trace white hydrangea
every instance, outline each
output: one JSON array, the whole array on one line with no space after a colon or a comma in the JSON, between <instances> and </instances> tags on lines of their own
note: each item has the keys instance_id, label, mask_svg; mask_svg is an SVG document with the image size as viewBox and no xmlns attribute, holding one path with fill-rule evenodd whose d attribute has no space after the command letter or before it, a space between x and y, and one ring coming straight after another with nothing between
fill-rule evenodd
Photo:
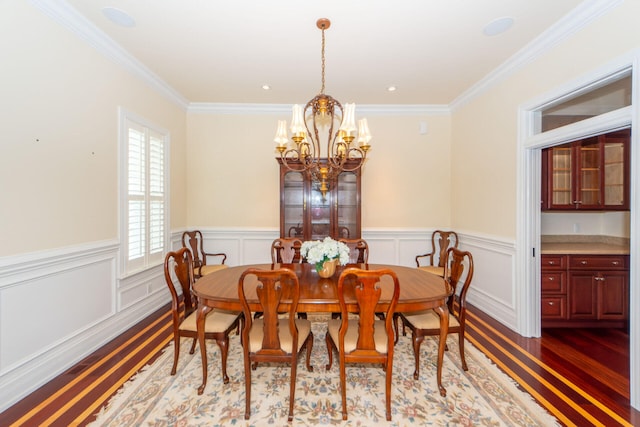
<instances>
[{"instance_id":1,"label":"white hydrangea","mask_svg":"<svg viewBox=\"0 0 640 427\"><path fill-rule=\"evenodd\" d=\"M301 255L306 258L309 263L319 264L329 260L338 258L341 265L346 265L349 261L349 249L346 244L337 241L327 236L323 241L304 241L301 247Z\"/></svg>"}]
</instances>

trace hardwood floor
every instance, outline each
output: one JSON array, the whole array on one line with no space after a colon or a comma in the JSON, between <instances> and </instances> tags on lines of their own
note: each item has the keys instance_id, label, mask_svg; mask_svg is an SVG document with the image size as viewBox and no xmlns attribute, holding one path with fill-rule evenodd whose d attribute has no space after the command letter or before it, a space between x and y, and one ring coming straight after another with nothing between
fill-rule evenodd
<instances>
[{"instance_id":1,"label":"hardwood floor","mask_svg":"<svg viewBox=\"0 0 640 427\"><path fill-rule=\"evenodd\" d=\"M467 339L483 351L564 425L578 425L627 426L640 425L640 413L629 406L629 336L623 330L581 329L545 329L541 338L523 338L475 308L469 308ZM165 307L85 359L80 363L0 414L0 426L55 426L86 425L94 419L95 415L121 385L143 366L155 360L160 351L171 341L170 311Z\"/></svg>"}]
</instances>

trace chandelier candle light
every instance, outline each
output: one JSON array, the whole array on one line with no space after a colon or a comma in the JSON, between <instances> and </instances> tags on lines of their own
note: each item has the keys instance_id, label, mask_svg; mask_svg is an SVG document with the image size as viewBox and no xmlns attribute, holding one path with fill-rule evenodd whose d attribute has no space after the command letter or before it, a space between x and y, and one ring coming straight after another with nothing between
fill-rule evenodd
<instances>
[{"instance_id":1,"label":"chandelier candle light","mask_svg":"<svg viewBox=\"0 0 640 427\"><path fill-rule=\"evenodd\" d=\"M345 243L334 240L327 236L323 241L306 241L302 243L300 252L302 256L306 258L307 262L315 264L316 270L320 276L326 278L330 277L334 274L336 263L343 265L349 263L349 249Z\"/></svg>"},{"instance_id":2,"label":"chandelier candle light","mask_svg":"<svg viewBox=\"0 0 640 427\"><path fill-rule=\"evenodd\" d=\"M274 140L282 162L288 169L296 171L307 171L315 182L319 182L321 192L324 198L331 182L343 171L354 171L362 167L369 149L371 136L366 119L359 119L357 137L358 147L352 144L356 137L355 112L355 103L347 103L343 106L334 98L324 93L325 87L325 30L330 27L330 20L321 17L316 23L317 27L322 30L322 84L320 93L307 103L304 108L299 104L294 105L290 130L292 134L293 146L289 147L286 120L279 120L276 135ZM320 141L326 137L326 160L321 158Z\"/></svg>"}]
</instances>

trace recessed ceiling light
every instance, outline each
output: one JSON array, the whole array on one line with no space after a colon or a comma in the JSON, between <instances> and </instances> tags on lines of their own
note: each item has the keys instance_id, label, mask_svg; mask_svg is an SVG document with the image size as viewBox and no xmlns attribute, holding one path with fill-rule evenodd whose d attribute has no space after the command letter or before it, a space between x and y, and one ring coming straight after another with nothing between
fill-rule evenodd
<instances>
[{"instance_id":1,"label":"recessed ceiling light","mask_svg":"<svg viewBox=\"0 0 640 427\"><path fill-rule=\"evenodd\" d=\"M129 14L124 11L120 9L110 7L106 7L102 9L102 11L104 16L114 23L120 26L125 27L135 27L135 21Z\"/></svg>"},{"instance_id":2,"label":"recessed ceiling light","mask_svg":"<svg viewBox=\"0 0 640 427\"><path fill-rule=\"evenodd\" d=\"M270 90L271 89L270 85L266 84L264 84L263 86L262 84L262 89L266 90Z\"/></svg>"},{"instance_id":3,"label":"recessed ceiling light","mask_svg":"<svg viewBox=\"0 0 640 427\"><path fill-rule=\"evenodd\" d=\"M394 85L392 85L387 88L387 91L392 92L396 91L397 89L398 88Z\"/></svg>"},{"instance_id":4,"label":"recessed ceiling light","mask_svg":"<svg viewBox=\"0 0 640 427\"><path fill-rule=\"evenodd\" d=\"M486 25L483 30L483 33L488 36L492 36L500 34L510 29L514 22L514 18L510 17L502 17L493 20Z\"/></svg>"}]
</instances>

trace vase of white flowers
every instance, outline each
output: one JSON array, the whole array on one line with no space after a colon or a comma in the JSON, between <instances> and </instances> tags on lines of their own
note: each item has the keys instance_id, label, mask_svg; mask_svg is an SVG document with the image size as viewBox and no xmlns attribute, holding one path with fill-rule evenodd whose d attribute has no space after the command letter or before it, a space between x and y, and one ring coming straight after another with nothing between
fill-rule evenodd
<instances>
[{"instance_id":1,"label":"vase of white flowers","mask_svg":"<svg viewBox=\"0 0 640 427\"><path fill-rule=\"evenodd\" d=\"M349 249L346 244L336 241L327 236L323 241L304 241L301 247L301 255L306 258L307 262L315 264L316 270L321 277L327 278L332 276L335 272L336 264L342 265L348 263L349 259Z\"/></svg>"}]
</instances>

